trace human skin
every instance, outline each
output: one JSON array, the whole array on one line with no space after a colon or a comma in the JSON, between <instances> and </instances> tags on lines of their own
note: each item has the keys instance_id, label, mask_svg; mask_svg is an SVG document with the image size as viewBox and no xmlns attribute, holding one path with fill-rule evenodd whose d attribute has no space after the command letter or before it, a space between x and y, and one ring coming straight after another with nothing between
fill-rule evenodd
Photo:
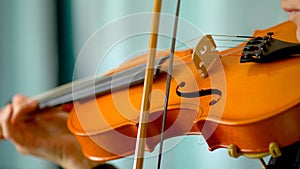
<instances>
[{"instance_id":1,"label":"human skin","mask_svg":"<svg viewBox=\"0 0 300 169\"><path fill-rule=\"evenodd\" d=\"M300 41L300 0L281 0L281 5L284 11L285 11L289 14L288 19L293 22L297 25L297 33L296 31L298 41Z\"/></svg>"},{"instance_id":2,"label":"human skin","mask_svg":"<svg viewBox=\"0 0 300 169\"><path fill-rule=\"evenodd\" d=\"M67 120L69 113L61 110L59 107L55 107L42 110L37 110L38 102L22 95L15 95L12 100L12 103L7 105L4 109L0 110L0 139L4 139L8 140L14 144L18 152L24 154L31 155L46 159L55 163L67 169L89 169L99 164L99 163L91 161L85 158L82 153L81 148L75 137L67 128Z\"/></svg>"}]
</instances>

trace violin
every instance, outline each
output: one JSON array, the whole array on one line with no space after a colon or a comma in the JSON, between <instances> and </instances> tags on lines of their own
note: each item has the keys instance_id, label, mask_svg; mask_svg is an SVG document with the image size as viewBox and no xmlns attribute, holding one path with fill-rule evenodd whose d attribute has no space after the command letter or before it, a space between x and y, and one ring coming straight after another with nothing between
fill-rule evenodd
<instances>
[{"instance_id":1,"label":"violin","mask_svg":"<svg viewBox=\"0 0 300 169\"><path fill-rule=\"evenodd\" d=\"M221 148L228 148L229 156L236 157L243 155L253 158L261 158L269 154L275 157L280 156L280 149L287 146L300 141L300 126L298 122L300 118L300 81L299 77L300 69L299 45L295 35L296 26L290 22L285 22L267 29L254 31L253 37L247 42L242 43L234 48L221 51L214 50L216 46L211 36L204 36L195 49L180 50L174 53L175 58L173 68L167 117L166 115L165 139L185 135L203 135L211 151ZM68 126L70 130L76 137L82 147L82 151L87 158L97 161L107 161L128 156L134 154L138 127L139 112L142 95L146 55L142 55L120 67L109 72L105 76L90 80L81 80L62 86L37 97L40 108L55 106L62 104L65 110L70 111ZM147 125L146 151L152 151L160 142L161 125L166 78L168 73L167 68L170 53L166 51L157 52L154 71L153 87L150 98L151 105Z\"/></svg>"}]
</instances>

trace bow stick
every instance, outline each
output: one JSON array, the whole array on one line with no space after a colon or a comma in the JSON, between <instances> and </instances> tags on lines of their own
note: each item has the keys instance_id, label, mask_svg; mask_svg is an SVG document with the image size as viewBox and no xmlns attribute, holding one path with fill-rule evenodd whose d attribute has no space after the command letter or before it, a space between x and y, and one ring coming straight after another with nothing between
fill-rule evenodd
<instances>
[{"instance_id":1,"label":"bow stick","mask_svg":"<svg viewBox=\"0 0 300 169\"><path fill-rule=\"evenodd\" d=\"M147 133L146 135L147 127L147 123L149 114L150 104L150 96L149 98L150 93L151 93L154 74L154 67L156 52L157 44L158 32L160 16L160 13L162 1L160 0L155 0L154 7L154 12L152 18L152 25L149 44L147 61L145 75L143 92L142 99L140 114L138 131L135 151L134 164L133 169L142 169L143 167L144 153L146 141Z\"/></svg>"}]
</instances>

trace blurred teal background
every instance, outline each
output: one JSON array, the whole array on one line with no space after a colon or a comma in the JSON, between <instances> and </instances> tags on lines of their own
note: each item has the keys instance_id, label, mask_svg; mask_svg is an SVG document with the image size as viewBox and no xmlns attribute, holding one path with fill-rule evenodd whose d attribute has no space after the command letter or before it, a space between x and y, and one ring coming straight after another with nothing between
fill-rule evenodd
<instances>
[{"instance_id":1,"label":"blurred teal background","mask_svg":"<svg viewBox=\"0 0 300 169\"><path fill-rule=\"evenodd\" d=\"M87 66L95 61L88 61L84 64L78 63L75 71L74 66L77 57L88 39L99 29L122 17L138 13L151 12L153 7L153 1L149 0L142 1L138 0L0 0L0 77L1 81L0 88L0 105L4 105L16 93L21 93L26 95L33 96L63 83L70 81L74 78L80 78L90 74ZM182 1L180 17L196 27L203 33L242 35L251 35L254 30L266 28L286 20L287 16L281 9L279 0L253 0L249 1L243 0L189 0ZM261 168L258 160L252 160L242 157L235 159L229 157L225 149L209 152L206 144L202 142L200 136L191 136L183 138L175 138L166 141L166 147L179 139L183 139L179 146L167 152L163 157L162 169L200 168L214 168L235 169L246 168L257 169ZM0 169L55 169L56 165L44 160L19 154L14 148L12 144L3 140L0 144ZM122 56L127 56L127 47L119 50L117 56L104 63L102 70L96 72L103 72L122 61ZM110 162L119 168L124 169L132 168L132 157L121 159ZM173 14L176 4L174 0L164 0L162 8L163 12ZM150 169L156 167L156 158L150 158L145 161L145 168ZM128 45L134 47L145 44L146 49L148 41L142 41ZM145 23L136 23L124 26L128 29L133 29L136 25ZM180 25L178 31L180 34Z\"/></svg>"}]
</instances>

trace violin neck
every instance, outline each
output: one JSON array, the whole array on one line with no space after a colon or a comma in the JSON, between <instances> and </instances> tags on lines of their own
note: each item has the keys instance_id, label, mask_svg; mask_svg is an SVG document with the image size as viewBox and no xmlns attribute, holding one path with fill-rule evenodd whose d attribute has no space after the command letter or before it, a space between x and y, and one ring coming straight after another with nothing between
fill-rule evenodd
<instances>
[{"instance_id":1,"label":"violin neck","mask_svg":"<svg viewBox=\"0 0 300 169\"><path fill-rule=\"evenodd\" d=\"M91 78L77 80L63 85L55 88L39 95L33 98L38 100L40 109L56 106L74 101L78 101L97 96L112 92L123 88L127 88L135 84L141 83L144 81L144 77L146 64L140 64L140 65L130 68L124 71L114 73L113 75L107 76L89 77ZM154 77L156 77L160 72L161 65L170 57L166 56L160 58L156 60L154 70Z\"/></svg>"}]
</instances>

